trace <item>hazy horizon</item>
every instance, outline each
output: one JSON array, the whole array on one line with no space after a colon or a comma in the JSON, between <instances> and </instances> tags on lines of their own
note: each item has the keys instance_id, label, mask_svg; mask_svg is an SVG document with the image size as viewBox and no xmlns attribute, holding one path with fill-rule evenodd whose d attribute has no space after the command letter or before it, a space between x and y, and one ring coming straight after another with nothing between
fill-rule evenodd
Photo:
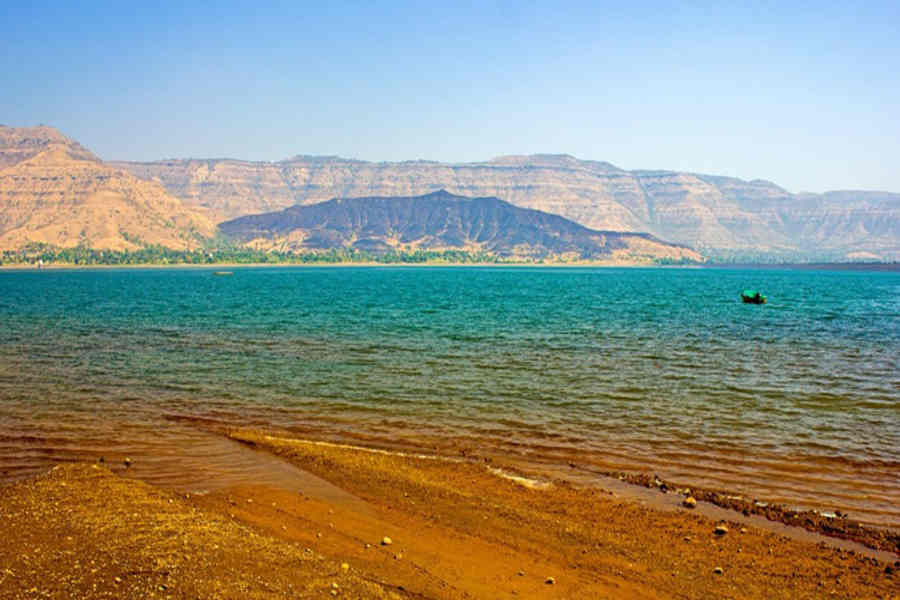
<instances>
[{"instance_id":1,"label":"hazy horizon","mask_svg":"<svg viewBox=\"0 0 900 600\"><path fill-rule=\"evenodd\" d=\"M210 10L198 6L136 7L105 3L48 3L8 6L0 62L8 83L0 103L0 120L12 126L52 125L107 160L226 157L254 161L276 161L297 155L331 155L374 162L425 160L452 163L482 162L501 155L562 154L611 163L625 170L658 169L773 181L791 192L842 190L900 191L900 175L885 158L900 154L900 85L891 68L900 62L900 45L895 36L900 6L886 2L854 7L835 4L783 7L776 4L754 8L650 3L635 7L498 3L488 6L423 6L407 2L303 6L225 2Z\"/></svg>"}]
</instances>

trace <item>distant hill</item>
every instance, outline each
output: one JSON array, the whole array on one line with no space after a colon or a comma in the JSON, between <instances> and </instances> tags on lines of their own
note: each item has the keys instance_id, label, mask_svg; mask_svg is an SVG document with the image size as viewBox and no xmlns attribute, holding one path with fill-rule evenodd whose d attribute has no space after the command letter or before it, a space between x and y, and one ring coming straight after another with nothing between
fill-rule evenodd
<instances>
[{"instance_id":1,"label":"distant hill","mask_svg":"<svg viewBox=\"0 0 900 600\"><path fill-rule=\"evenodd\" d=\"M173 249L190 249L198 246L200 239L214 235L215 227L209 218L196 209L185 207L181 200L172 196L159 184L142 180L119 168L108 166L79 144L50 127L16 128L0 126L0 250L15 250L35 241L63 248L81 245L97 249L124 250L157 243Z\"/></svg>"},{"instance_id":2,"label":"distant hill","mask_svg":"<svg viewBox=\"0 0 900 600\"><path fill-rule=\"evenodd\" d=\"M469 198L439 191L416 197L382 197L334 199L313 205L290 207L281 211L243 217L220 224L221 232L253 247L286 251L302 251L344 248L373 252L456 249L516 258L559 258L593 260L648 261L658 259L685 260L701 260L701 256L691 249L667 243L645 234L592 230L560 216L530 209L523 209L493 197Z\"/></svg>"},{"instance_id":3,"label":"distant hill","mask_svg":"<svg viewBox=\"0 0 900 600\"><path fill-rule=\"evenodd\" d=\"M770 257L794 260L900 259L900 194L861 192L833 192L825 194L792 194L771 182L667 171L627 171L605 162L580 160L566 155L506 156L485 162L451 164L423 161L375 163L331 157L299 156L277 162L252 162L229 159L184 159L142 163L114 163L141 178L157 181L189 205L207 208L223 219L320 202L336 197L415 196L442 189L466 196L500 198L517 206L558 214L593 229L648 232L658 237L694 247L714 256L750 259Z\"/></svg>"}]
</instances>

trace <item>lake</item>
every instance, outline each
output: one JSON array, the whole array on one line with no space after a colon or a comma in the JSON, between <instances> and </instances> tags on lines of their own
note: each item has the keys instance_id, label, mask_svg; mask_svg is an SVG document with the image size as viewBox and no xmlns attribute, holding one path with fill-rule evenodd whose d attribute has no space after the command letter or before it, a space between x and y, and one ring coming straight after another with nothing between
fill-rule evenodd
<instances>
[{"instance_id":1,"label":"lake","mask_svg":"<svg viewBox=\"0 0 900 600\"><path fill-rule=\"evenodd\" d=\"M232 276L216 276L211 269L0 270L0 472L7 480L31 474L59 461L139 456L147 479L185 487L208 484L213 474L230 469L228 451L204 431L210 425L280 427L304 437L384 447L419 448L435 453L473 452L546 466L575 464L582 474L618 470L651 472L675 481L721 489L804 508L839 509L870 524L900 526L900 273L785 269L438 267L234 268ZM760 289L770 300L763 306L742 304L738 295L745 288Z\"/></svg>"}]
</instances>

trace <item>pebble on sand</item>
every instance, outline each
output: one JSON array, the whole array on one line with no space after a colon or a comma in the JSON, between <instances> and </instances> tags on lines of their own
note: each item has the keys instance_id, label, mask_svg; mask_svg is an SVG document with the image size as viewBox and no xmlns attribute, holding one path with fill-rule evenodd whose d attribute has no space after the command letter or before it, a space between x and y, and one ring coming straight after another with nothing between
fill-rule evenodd
<instances>
[{"instance_id":1,"label":"pebble on sand","mask_svg":"<svg viewBox=\"0 0 900 600\"><path fill-rule=\"evenodd\" d=\"M390 545L393 543L391 538L386 536L381 540L381 545L386 546Z\"/></svg>"},{"instance_id":2,"label":"pebble on sand","mask_svg":"<svg viewBox=\"0 0 900 600\"><path fill-rule=\"evenodd\" d=\"M123 464L127 467L130 467L132 463L132 460L128 457L127 457L123 460Z\"/></svg>"},{"instance_id":3,"label":"pebble on sand","mask_svg":"<svg viewBox=\"0 0 900 600\"><path fill-rule=\"evenodd\" d=\"M729 530L728 529L724 524L720 524L718 525L717 525L714 531L715 535L721 536L727 534Z\"/></svg>"},{"instance_id":4,"label":"pebble on sand","mask_svg":"<svg viewBox=\"0 0 900 600\"><path fill-rule=\"evenodd\" d=\"M692 509L696 507L697 503L696 499L691 496L687 496L683 501L682 505L686 507Z\"/></svg>"},{"instance_id":5,"label":"pebble on sand","mask_svg":"<svg viewBox=\"0 0 900 600\"><path fill-rule=\"evenodd\" d=\"M555 584L555 578L551 576L546 578L545 583L549 585Z\"/></svg>"},{"instance_id":6,"label":"pebble on sand","mask_svg":"<svg viewBox=\"0 0 900 600\"><path fill-rule=\"evenodd\" d=\"M715 575L716 574L720 575L724 574L724 570L720 567L715 567L713 571Z\"/></svg>"},{"instance_id":7,"label":"pebble on sand","mask_svg":"<svg viewBox=\"0 0 900 600\"><path fill-rule=\"evenodd\" d=\"M349 564L345 562L346 563L342 563L341 566L342 571L346 572L349 571Z\"/></svg>"}]
</instances>

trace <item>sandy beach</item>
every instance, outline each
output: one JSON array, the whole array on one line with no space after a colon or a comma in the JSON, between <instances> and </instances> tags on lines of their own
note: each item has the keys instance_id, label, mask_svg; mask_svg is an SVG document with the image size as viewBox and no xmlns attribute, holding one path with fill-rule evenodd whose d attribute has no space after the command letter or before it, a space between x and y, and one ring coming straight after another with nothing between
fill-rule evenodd
<instances>
[{"instance_id":1,"label":"sandy beach","mask_svg":"<svg viewBox=\"0 0 900 600\"><path fill-rule=\"evenodd\" d=\"M261 453L274 454L295 467L304 483L300 491L249 482L195 495L157 488L131 478L121 463L61 464L42 476L0 487L0 598L698 598L900 598L900 555L836 548L824 538L789 536L749 524L730 510L731 518L713 518L694 508L663 509L616 492L507 471L499 465L374 450L292 439L257 431L235 431L228 435Z\"/></svg>"}]
</instances>

